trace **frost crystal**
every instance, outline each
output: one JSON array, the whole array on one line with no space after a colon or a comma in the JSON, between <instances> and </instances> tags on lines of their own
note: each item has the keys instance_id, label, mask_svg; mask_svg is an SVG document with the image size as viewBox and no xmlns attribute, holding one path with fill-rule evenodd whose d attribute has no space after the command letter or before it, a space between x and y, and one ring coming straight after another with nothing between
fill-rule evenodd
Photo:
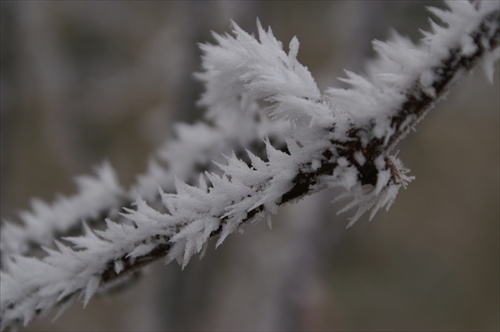
<instances>
[{"instance_id":1,"label":"frost crystal","mask_svg":"<svg viewBox=\"0 0 500 332\"><path fill-rule=\"evenodd\" d=\"M217 237L217 246L246 223L270 218L282 204L293 201L328 187L338 187L345 190L334 200L347 201L339 212L355 210L349 226L369 211L370 219L381 209L390 207L400 189L412 180L400 160L390 154L393 147L447 91L462 75L481 60L488 76L492 77L493 62L498 58L499 2L448 1L449 10L430 9L447 27L431 23L432 32L423 32L423 43L416 45L395 34L390 42L373 42L379 57L368 66L366 77L347 71L344 80L351 89L328 88L322 95L307 68L297 61L299 42L293 37L287 54L270 29L266 30L257 22L258 39L233 24L233 35L214 35L217 45L203 45L203 72L196 75L207 87L198 104L207 108L207 117L211 124L177 125L177 140L165 145L131 192L121 189L111 168L106 164L97 170L97 178L85 177L77 179L80 193L70 198L63 198L50 205L35 200L32 211L21 215L24 227L7 224L2 229L2 270L0 274L0 290L1 330L9 329L19 322L26 324L37 315L46 313L54 307L81 297L86 305L95 293L152 261L165 257L167 261L176 260L184 267L194 254L202 252L210 238ZM132 209L126 206L122 214L105 220L104 230L94 230L83 222L81 236L61 238L65 243L54 241L55 248L46 243L58 232L63 233L80 221L116 209L121 199L128 200L139 192ZM41 245L47 254L41 259L22 256L31 242ZM263 154L245 149L251 144L261 144ZM195 171L199 166L207 171L199 175Z\"/></svg>"}]
</instances>

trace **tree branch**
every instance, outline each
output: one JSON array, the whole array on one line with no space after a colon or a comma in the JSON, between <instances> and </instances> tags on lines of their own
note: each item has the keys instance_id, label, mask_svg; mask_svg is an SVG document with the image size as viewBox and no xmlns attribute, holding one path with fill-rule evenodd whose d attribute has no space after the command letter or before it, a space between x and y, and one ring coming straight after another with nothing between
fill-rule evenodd
<instances>
[{"instance_id":1,"label":"tree branch","mask_svg":"<svg viewBox=\"0 0 500 332\"><path fill-rule=\"evenodd\" d=\"M227 164L218 164L223 174L204 173L197 188L176 180L177 194L160 193L165 211L158 211L141 198L136 201L136 209L126 209L124 216L129 222L120 224L107 220L107 229L93 231L84 225L85 236L63 239L73 244L72 249L56 241L57 250L46 249L48 255L41 259L14 256L1 274L1 329L7 329L20 322L28 323L33 317L47 313L55 306L82 296L86 304L95 292L156 260L166 256L167 262L175 259L185 267L192 255L200 252L211 238L218 237L217 245L221 244L227 236L249 221L269 219L279 206L329 187L342 187L346 193L338 198L351 198L342 211L358 208L349 225L369 210L372 216L381 208L390 206L398 193L411 179L399 160L389 154L394 146L461 77L498 48L499 30L499 9L497 3L482 2L475 6L467 2L448 2L452 12L433 10L449 27L434 26L434 33L427 33L424 43L412 49L393 43L374 43L385 63L369 79L350 73L345 81L354 87L348 90L332 89L321 95L309 73L296 59L299 42L293 38L287 55L270 30L266 31L259 25L259 41L235 25L234 36L216 36L219 45L204 45L204 72L200 77L207 82L207 91L202 101L209 108L217 106L219 111L211 113L214 118L225 119L228 114L222 106L230 102L229 112L238 98L249 99L252 103L265 100L273 117L289 120L294 130L283 135L287 148L280 151L265 139L267 160L263 160L248 150L248 164L234 155L225 157Z\"/></svg>"}]
</instances>

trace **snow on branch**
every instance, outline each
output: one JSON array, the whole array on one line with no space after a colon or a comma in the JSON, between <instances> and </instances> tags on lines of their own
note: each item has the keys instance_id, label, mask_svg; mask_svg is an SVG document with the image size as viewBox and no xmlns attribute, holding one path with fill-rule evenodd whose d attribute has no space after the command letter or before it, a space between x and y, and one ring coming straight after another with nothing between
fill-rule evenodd
<instances>
[{"instance_id":1,"label":"snow on branch","mask_svg":"<svg viewBox=\"0 0 500 332\"><path fill-rule=\"evenodd\" d=\"M264 108L274 120L259 122L252 131L241 134L251 139L268 132L281 134L280 141L287 144L279 148L264 138L265 159L248 150L245 156L228 153L217 164L220 171L200 173L198 185L189 185L179 178L175 180L176 193L168 193L159 186L162 205L157 207L147 194L137 198L134 209L127 208L122 215L129 221L120 223L107 219L105 230L93 230L84 225L85 236L66 237L56 243L57 249L45 248L47 255L41 259L19 256L9 256L6 268L0 275L1 330L5 330L19 323L26 324L36 316L47 313L57 306L82 298L85 304L98 291L124 278L148 263L163 258L168 262L175 259L184 267L193 255L202 251L210 238L217 238L217 246L242 225L250 221L269 220L281 205L329 187L345 188L344 195L335 199L348 200L342 211L356 209L350 225L367 211L373 216L379 209L390 207L400 189L412 179L398 158L389 154L394 146L458 80L481 61L491 78L493 61L498 58L499 26L499 2L467 2L449 1L450 11L430 9L446 26L432 25L433 32L424 32L424 40L417 46L397 36L389 43L373 42L380 57L369 68L367 78L347 71L345 81L351 85L350 89L329 89L321 95L308 70L297 61L298 41L293 38L287 54L270 30L264 30L258 22L258 40L233 24L233 35L215 35L217 45L204 45L203 72L197 75L206 84L206 91L199 103L209 111L209 119L229 133L241 119L251 119ZM208 137L217 143L218 150L228 148L207 129L205 139L191 138L192 148L197 150ZM150 175L141 182L139 187L152 189L151 180L158 173L153 167ZM206 129L190 129L179 127L180 136L190 137ZM162 156L172 162L171 155L182 151L171 145ZM193 166L192 155L186 154L179 159ZM259 126L268 126L274 130L261 130Z\"/></svg>"},{"instance_id":2,"label":"snow on branch","mask_svg":"<svg viewBox=\"0 0 500 332\"><path fill-rule=\"evenodd\" d=\"M199 102L214 112L226 112L229 116L219 117L211 124L200 122L191 125L179 124L175 127L176 139L168 140L158 152L156 158L151 158L147 171L137 177L137 181L128 192L121 187L114 171L109 163L105 163L97 169L97 177L83 176L76 178L79 191L71 196L60 196L52 205L39 200L33 200L31 211L20 212L21 225L6 221L1 224L1 256L0 265L3 270L8 261L7 256L18 255L33 255L41 246L54 247L53 240L67 234L82 233L82 220L91 226L96 227L103 223L106 217L117 217L117 212L124 207L130 207L138 194L147 201L152 202L159 199L158 185L166 192L175 192L175 177L189 183L197 182L199 170L214 170L213 161L221 160L221 155L235 152L239 155L245 154L245 147L264 147L263 139L267 137L280 145L284 145L283 136L290 127L288 123L283 121L271 121L262 109L257 108L257 101L243 96L234 96L234 100L226 99L232 113L219 104L209 105ZM205 115L205 120L212 120L208 111ZM237 123L246 123L242 129Z\"/></svg>"},{"instance_id":3,"label":"snow on branch","mask_svg":"<svg viewBox=\"0 0 500 332\"><path fill-rule=\"evenodd\" d=\"M96 169L97 177L83 176L75 178L80 192L70 197L61 196L53 203L49 205L39 200L32 200L32 211L21 212L20 217L24 227L6 222L2 224L0 236L1 261L3 267L8 255L17 254L23 254L31 251L41 245L50 245L57 234L63 234L70 231L84 219L91 218L99 218L103 213L111 214L118 211L125 193L119 184L116 174L109 163L105 163Z\"/></svg>"}]
</instances>

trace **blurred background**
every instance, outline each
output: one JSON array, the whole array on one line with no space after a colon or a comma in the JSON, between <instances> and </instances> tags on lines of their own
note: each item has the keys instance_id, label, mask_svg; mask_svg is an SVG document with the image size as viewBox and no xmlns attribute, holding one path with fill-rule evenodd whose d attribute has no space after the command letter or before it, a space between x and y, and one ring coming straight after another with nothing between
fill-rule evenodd
<instances>
[{"instance_id":1,"label":"blurred background","mask_svg":"<svg viewBox=\"0 0 500 332\"><path fill-rule=\"evenodd\" d=\"M497 64L493 86L481 71L475 72L434 109L410 136L399 145L401 159L417 178L406 190L402 190L389 212L381 211L371 223L365 218L346 230L348 214L337 216L338 207L329 203L336 193L327 191L281 209L270 231L265 223L247 226L243 235L233 235L216 251L212 244L202 260L193 259L183 272L177 264L164 265L160 262L148 267L139 282L119 293L93 299L85 309L78 303L51 324L51 317L35 320L24 331L212 330L439 331L492 331L500 329L499 251L499 141L499 77ZM195 122L204 112L194 105L203 88L191 75L200 68L199 42L213 42L210 32L229 32L231 18L247 31L254 31L257 16L286 45L295 34L301 43L298 59L310 69L321 88L340 85L336 78L343 75L344 68L360 72L366 59L372 56L371 39L385 39L392 28L416 41L420 38L418 28L428 28L426 5L443 5L432 1L188 1L184 2L114 1L1 1L1 218L16 221L18 212L29 208L32 197L51 201L59 194L71 194L76 190L72 181L75 175L92 173L93 166L109 159L125 186L131 185L138 174L145 171L148 158L170 134L173 121Z\"/></svg>"}]
</instances>

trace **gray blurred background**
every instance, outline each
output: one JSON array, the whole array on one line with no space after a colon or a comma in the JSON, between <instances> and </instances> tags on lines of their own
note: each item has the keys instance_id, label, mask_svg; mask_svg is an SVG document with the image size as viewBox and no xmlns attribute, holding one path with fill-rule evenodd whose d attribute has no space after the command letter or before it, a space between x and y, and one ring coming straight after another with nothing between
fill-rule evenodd
<instances>
[{"instance_id":1,"label":"gray blurred background","mask_svg":"<svg viewBox=\"0 0 500 332\"><path fill-rule=\"evenodd\" d=\"M497 64L494 85L489 84L482 72L476 71L431 112L412 134L399 145L401 159L417 178L398 198L389 212L380 212L371 223L364 218L347 230L347 215L336 216L337 206L329 204L336 192L322 193L281 209L270 231L265 223L247 226L243 235L233 235L217 251L211 246L202 260L193 259L183 272L177 264L153 264L136 284L117 294L93 299L85 309L78 303L52 324L50 317L34 321L25 331L212 330L353 330L374 331L499 330L499 180L499 77ZM322 89L335 84L345 68L360 72L364 61L373 55L370 40L387 38L391 27L417 41L419 28L428 28L426 5L439 3L427 1L267 1L169 2L127 1L15 2L1 1L1 217L15 221L20 210L27 209L34 196L51 202L57 195L74 193L73 176L92 172L93 166L107 159L115 167L123 184L128 186L145 170L148 158L170 134L173 121L195 122L204 111L193 106L203 88L191 77L200 67L199 42L213 42L210 31L229 32L231 18L247 31L255 31L256 16L264 26L271 25L277 38L286 45L295 34L301 43L298 59L310 69Z\"/></svg>"}]
</instances>

